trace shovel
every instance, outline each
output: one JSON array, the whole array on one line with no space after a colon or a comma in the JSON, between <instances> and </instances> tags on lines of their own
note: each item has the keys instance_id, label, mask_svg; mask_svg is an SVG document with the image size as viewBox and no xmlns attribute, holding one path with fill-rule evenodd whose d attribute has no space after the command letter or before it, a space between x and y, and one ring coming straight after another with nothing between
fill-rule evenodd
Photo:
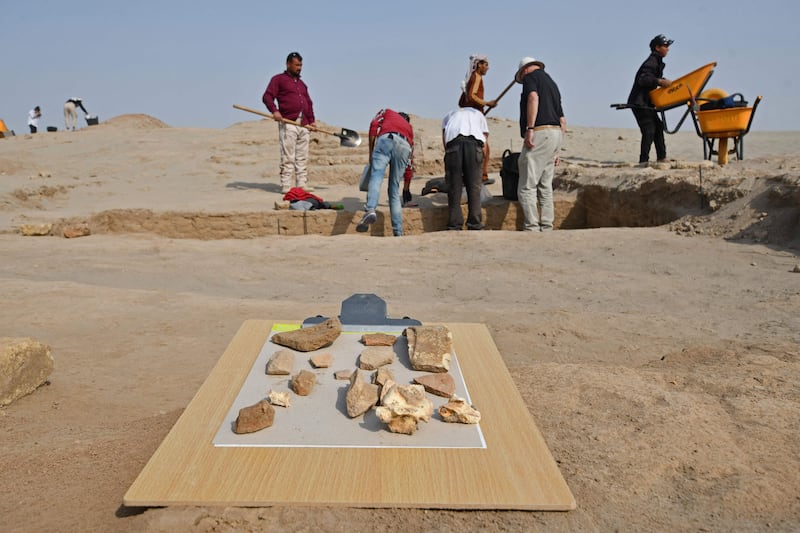
<instances>
[{"instance_id":1,"label":"shovel","mask_svg":"<svg viewBox=\"0 0 800 533\"><path fill-rule=\"evenodd\" d=\"M290 124L308 129L312 131L317 131L338 137L340 141L341 146L352 147L358 147L361 143L361 138L358 132L345 128L341 128L341 132L335 132L316 127L304 126L299 123L286 119L280 120L285 123ZM262 116L268 118L275 120L272 114L266 113L247 107L234 104L234 108Z\"/></svg>"},{"instance_id":2,"label":"shovel","mask_svg":"<svg viewBox=\"0 0 800 533\"><path fill-rule=\"evenodd\" d=\"M496 102L500 103L499 102L499 101L513 86L516 82L517 81L513 80L512 81L500 94L496 99ZM492 108L488 108L484 113L484 115L487 115Z\"/></svg>"}]
</instances>

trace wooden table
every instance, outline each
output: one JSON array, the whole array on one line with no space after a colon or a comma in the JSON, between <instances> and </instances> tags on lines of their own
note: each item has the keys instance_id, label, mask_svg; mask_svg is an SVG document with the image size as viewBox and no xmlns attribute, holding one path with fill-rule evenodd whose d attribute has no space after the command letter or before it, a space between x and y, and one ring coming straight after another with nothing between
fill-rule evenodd
<instances>
[{"instance_id":1,"label":"wooden table","mask_svg":"<svg viewBox=\"0 0 800 533\"><path fill-rule=\"evenodd\" d=\"M244 323L193 399L122 499L126 506L212 505L257 506L278 505L476 509L574 510L574 499L518 391L486 327L480 324L446 323L454 335L454 348L472 400L482 413L481 427L487 446L481 449L423 448L215 447L212 441L270 333L273 324L286 321L249 320Z\"/></svg>"}]
</instances>

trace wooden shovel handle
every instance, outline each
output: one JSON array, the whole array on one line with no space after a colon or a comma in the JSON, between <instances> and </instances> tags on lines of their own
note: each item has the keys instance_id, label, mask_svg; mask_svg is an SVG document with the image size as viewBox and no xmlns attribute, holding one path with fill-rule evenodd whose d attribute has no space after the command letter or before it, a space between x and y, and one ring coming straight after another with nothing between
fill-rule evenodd
<instances>
[{"instance_id":1,"label":"wooden shovel handle","mask_svg":"<svg viewBox=\"0 0 800 533\"><path fill-rule=\"evenodd\" d=\"M500 94L496 99L496 102L500 102L499 101L511 88L516 82L516 80L512 80L508 85ZM484 115L487 115L492 108L488 108L484 113Z\"/></svg>"},{"instance_id":2,"label":"wooden shovel handle","mask_svg":"<svg viewBox=\"0 0 800 533\"><path fill-rule=\"evenodd\" d=\"M308 125L303 125L300 123L283 118L279 120L275 118L272 114L264 112L247 107L235 104L232 104L234 108L255 114L268 118L289 124L291 124L299 127L303 127L312 131L317 131L328 134L335 135L335 133L322 129Z\"/></svg>"}]
</instances>

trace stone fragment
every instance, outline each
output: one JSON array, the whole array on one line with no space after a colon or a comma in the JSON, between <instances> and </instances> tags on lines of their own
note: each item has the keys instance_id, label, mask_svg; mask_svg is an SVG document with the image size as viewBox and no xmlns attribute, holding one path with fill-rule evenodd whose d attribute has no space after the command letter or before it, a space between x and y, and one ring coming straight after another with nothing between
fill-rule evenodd
<instances>
[{"instance_id":1,"label":"stone fragment","mask_svg":"<svg viewBox=\"0 0 800 533\"><path fill-rule=\"evenodd\" d=\"M378 386L372 383L368 383L364 380L365 371L356 369L350 378L350 385L346 394L346 407L348 415L352 418L362 415L375 405L378 401Z\"/></svg>"},{"instance_id":2,"label":"stone fragment","mask_svg":"<svg viewBox=\"0 0 800 533\"><path fill-rule=\"evenodd\" d=\"M235 422L233 432L239 434L252 433L271 426L274 421L275 410L266 400L262 400L255 404L241 409Z\"/></svg>"},{"instance_id":3,"label":"stone fragment","mask_svg":"<svg viewBox=\"0 0 800 533\"><path fill-rule=\"evenodd\" d=\"M50 235L53 225L49 223L44 224L24 224L20 225L20 233L24 236L43 236Z\"/></svg>"},{"instance_id":4,"label":"stone fragment","mask_svg":"<svg viewBox=\"0 0 800 533\"><path fill-rule=\"evenodd\" d=\"M334 372L334 378L337 380L350 380L350 379L352 375L355 371L355 369L348 369L344 370L339 370Z\"/></svg>"},{"instance_id":5,"label":"stone fragment","mask_svg":"<svg viewBox=\"0 0 800 533\"><path fill-rule=\"evenodd\" d=\"M266 367L266 374L271 375L288 375L292 373L294 358L294 353L289 350L277 350L270 358Z\"/></svg>"},{"instance_id":6,"label":"stone fragment","mask_svg":"<svg viewBox=\"0 0 800 533\"><path fill-rule=\"evenodd\" d=\"M426 396L424 388L420 385L402 385L394 384L388 390L382 401L380 406L376 408L376 414L381 421L387 424L389 430L396 433L413 434L417 429L419 420L427 422L431 417L433 410L433 404Z\"/></svg>"},{"instance_id":7,"label":"stone fragment","mask_svg":"<svg viewBox=\"0 0 800 533\"><path fill-rule=\"evenodd\" d=\"M364 345L369 346L393 346L397 338L395 335L386 334L382 333L370 333L362 335L361 341Z\"/></svg>"},{"instance_id":8,"label":"stone fragment","mask_svg":"<svg viewBox=\"0 0 800 533\"><path fill-rule=\"evenodd\" d=\"M375 370L385 365L390 364L394 361L394 351L392 347L384 346L372 346L364 349L361 353L359 359L359 368L366 370Z\"/></svg>"},{"instance_id":9,"label":"stone fragment","mask_svg":"<svg viewBox=\"0 0 800 533\"><path fill-rule=\"evenodd\" d=\"M795 265L792 271L792 272L796 273L800 273L800 264L796 264L798 265Z\"/></svg>"},{"instance_id":10,"label":"stone fragment","mask_svg":"<svg viewBox=\"0 0 800 533\"><path fill-rule=\"evenodd\" d=\"M468 404L463 398L453 397L448 403L440 407L438 411L444 422L468 424L477 424L481 418L480 412Z\"/></svg>"},{"instance_id":11,"label":"stone fragment","mask_svg":"<svg viewBox=\"0 0 800 533\"><path fill-rule=\"evenodd\" d=\"M279 406L284 407L290 407L291 403L290 398L290 394L285 391L278 391L270 390L268 394L268 400L271 405Z\"/></svg>"},{"instance_id":12,"label":"stone fragment","mask_svg":"<svg viewBox=\"0 0 800 533\"><path fill-rule=\"evenodd\" d=\"M301 370L299 373L292 377L289 384L290 388L297 394L300 396L307 396L312 392L316 382L316 376L314 373L307 370Z\"/></svg>"},{"instance_id":13,"label":"stone fragment","mask_svg":"<svg viewBox=\"0 0 800 533\"><path fill-rule=\"evenodd\" d=\"M395 381L392 379L387 379L380 387L379 403L383 403L384 398L388 392L391 388L391 387L395 385Z\"/></svg>"},{"instance_id":14,"label":"stone fragment","mask_svg":"<svg viewBox=\"0 0 800 533\"><path fill-rule=\"evenodd\" d=\"M83 224L81 225L76 225L68 226L64 227L62 233L65 238L74 238L78 237L87 236L91 234L91 232L88 225Z\"/></svg>"},{"instance_id":15,"label":"stone fragment","mask_svg":"<svg viewBox=\"0 0 800 533\"><path fill-rule=\"evenodd\" d=\"M453 377L448 373L434 373L432 374L427 374L415 377L414 382L423 386L427 392L439 396L446 398L452 397L455 391L455 383Z\"/></svg>"},{"instance_id":16,"label":"stone fragment","mask_svg":"<svg viewBox=\"0 0 800 533\"><path fill-rule=\"evenodd\" d=\"M314 368L327 368L331 366L333 362L333 355L327 351L323 353L314 355L309 360L311 364Z\"/></svg>"},{"instance_id":17,"label":"stone fragment","mask_svg":"<svg viewBox=\"0 0 800 533\"><path fill-rule=\"evenodd\" d=\"M5 406L30 393L46 382L54 367L54 363L50 346L30 338L18 338L0 337L0 406Z\"/></svg>"},{"instance_id":18,"label":"stone fragment","mask_svg":"<svg viewBox=\"0 0 800 533\"><path fill-rule=\"evenodd\" d=\"M313 351L322 348L331 344L338 338L341 333L341 323L337 316L328 319L317 325L290 331L277 333L272 336L272 342L284 346L303 352Z\"/></svg>"},{"instance_id":19,"label":"stone fragment","mask_svg":"<svg viewBox=\"0 0 800 533\"><path fill-rule=\"evenodd\" d=\"M275 201L274 204L274 209L277 210L288 210L290 207L290 202L288 201Z\"/></svg>"},{"instance_id":20,"label":"stone fragment","mask_svg":"<svg viewBox=\"0 0 800 533\"><path fill-rule=\"evenodd\" d=\"M391 370L384 366L377 369L373 376L372 382L380 386L384 386L387 381L394 381L394 376Z\"/></svg>"},{"instance_id":21,"label":"stone fragment","mask_svg":"<svg viewBox=\"0 0 800 533\"><path fill-rule=\"evenodd\" d=\"M408 340L409 357L411 365L414 370L440 373L448 371L452 352L452 334L446 326L440 325L433 326L412 326L405 329L404 333Z\"/></svg>"}]
</instances>

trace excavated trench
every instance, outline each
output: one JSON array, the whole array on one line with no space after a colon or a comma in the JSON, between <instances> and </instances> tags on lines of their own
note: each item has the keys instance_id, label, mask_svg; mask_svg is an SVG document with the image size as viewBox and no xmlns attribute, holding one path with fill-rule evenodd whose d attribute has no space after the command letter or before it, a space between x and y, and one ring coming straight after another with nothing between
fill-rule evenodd
<instances>
[{"instance_id":1,"label":"excavated trench","mask_svg":"<svg viewBox=\"0 0 800 533\"><path fill-rule=\"evenodd\" d=\"M144 209L120 209L100 212L88 218L63 220L54 226L52 234L61 234L67 226L86 223L93 234L150 233L170 238L215 239L243 239L267 236L332 235L354 233L356 224L363 213L357 211L335 210L303 211L281 210L241 213L171 212L155 212ZM609 227L639 227L665 225L687 215L701 216L710 213L709 199L698 186L680 180L654 179L639 184L613 187L600 184L581 184L560 177L555 184L554 198L557 230ZM523 218L519 203L498 196L483 205L484 222L488 230L521 231ZM404 233L410 235L446 230L447 209L444 204L404 210ZM371 229L372 236L392 236L388 210L384 209ZM440 204L447 203L444 194L439 193L443 199Z\"/></svg>"}]
</instances>

